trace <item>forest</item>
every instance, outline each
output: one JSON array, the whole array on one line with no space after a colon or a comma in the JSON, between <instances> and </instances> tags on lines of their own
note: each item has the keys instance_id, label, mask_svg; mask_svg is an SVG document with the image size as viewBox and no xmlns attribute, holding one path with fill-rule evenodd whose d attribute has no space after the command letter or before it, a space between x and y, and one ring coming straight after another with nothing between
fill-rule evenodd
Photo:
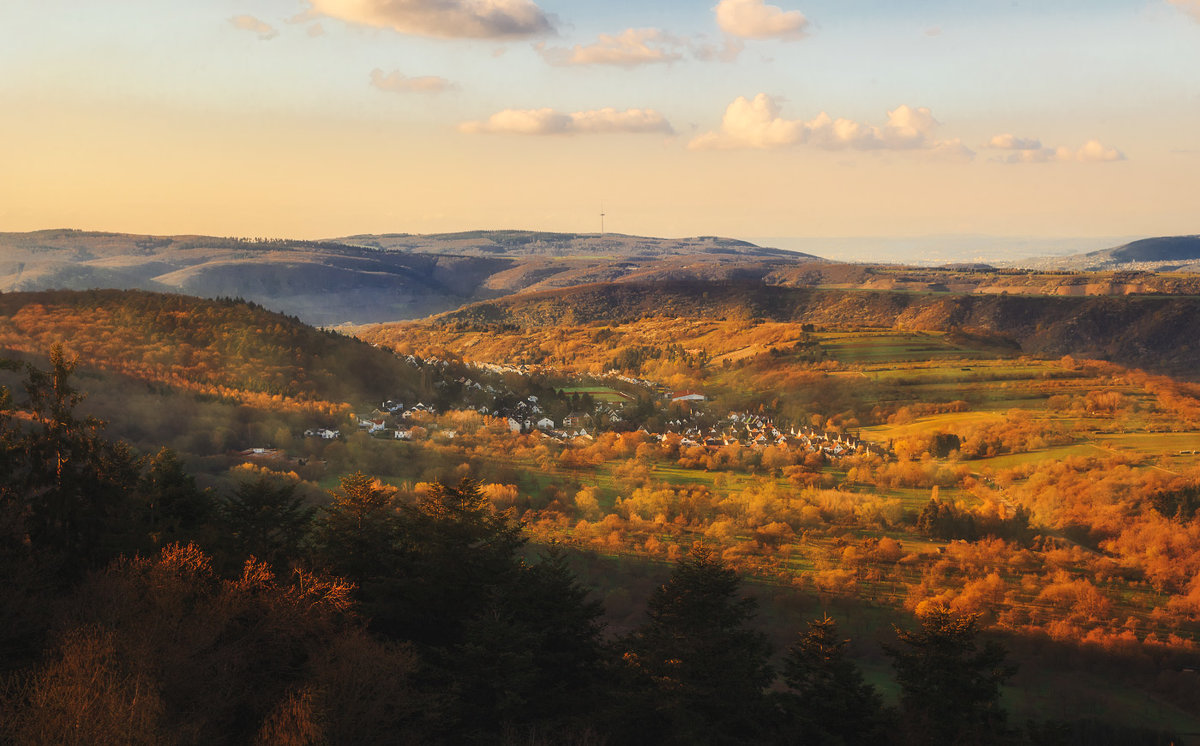
<instances>
[{"instance_id":1,"label":"forest","mask_svg":"<svg viewBox=\"0 0 1200 746\"><path fill-rule=\"evenodd\" d=\"M737 318L687 317L481 330L416 322L384 348L306 326L248 304L153 294L3 295L3 527L5 550L3 713L10 742L456 742L1171 743L1199 729L1197 537L1199 403L1195 384L1100 360L1033 356L982 330L930 332ZM513 432L502 413L532 399L551 420L577 415L585 432ZM373 435L356 424L386 398L431 405ZM837 454L800 440L813 433L874 447ZM314 425L341 429L333 441L303 436ZM671 402L678 390L704 391L701 404ZM750 426L780 433L769 444L748 436Z\"/></svg>"}]
</instances>

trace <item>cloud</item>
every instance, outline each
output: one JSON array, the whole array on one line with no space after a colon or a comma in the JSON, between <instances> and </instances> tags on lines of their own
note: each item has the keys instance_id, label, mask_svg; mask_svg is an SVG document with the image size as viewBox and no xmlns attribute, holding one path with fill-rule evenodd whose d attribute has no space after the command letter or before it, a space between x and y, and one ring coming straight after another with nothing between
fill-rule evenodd
<instances>
[{"instance_id":1,"label":"cloud","mask_svg":"<svg viewBox=\"0 0 1200 746\"><path fill-rule=\"evenodd\" d=\"M631 67L647 64L667 63L679 60L682 56L677 50L681 42L658 29L650 28L635 29L631 28L615 35L600 34L596 42L587 46L577 45L570 49L560 48L550 48L540 42L534 47L550 64L563 66L586 65L613 65Z\"/></svg>"},{"instance_id":2,"label":"cloud","mask_svg":"<svg viewBox=\"0 0 1200 746\"><path fill-rule=\"evenodd\" d=\"M408 93L412 92L427 93L439 93L451 90L455 87L451 82L443 78L435 76L407 77L398 71L394 71L385 75L381 69L375 68L370 75L370 82L372 86L383 91L398 93Z\"/></svg>"},{"instance_id":3,"label":"cloud","mask_svg":"<svg viewBox=\"0 0 1200 746\"><path fill-rule=\"evenodd\" d=\"M1169 3L1175 6L1185 13L1191 16L1195 21L1200 22L1200 0L1168 0Z\"/></svg>"},{"instance_id":4,"label":"cloud","mask_svg":"<svg viewBox=\"0 0 1200 746\"><path fill-rule=\"evenodd\" d=\"M400 33L441 38L482 38L495 39L525 37L550 32L554 29L550 17L530 0L311 0L314 11L337 19L369 26L391 29Z\"/></svg>"},{"instance_id":5,"label":"cloud","mask_svg":"<svg viewBox=\"0 0 1200 746\"><path fill-rule=\"evenodd\" d=\"M936 137L937 122L928 108L903 105L889 112L887 122L881 126L870 125L843 118L834 119L824 112L810 121L782 119L778 102L770 96L760 93L752 100L740 96L727 107L719 131L706 133L692 140L688 147L695 150L748 148L767 149L805 145L831 150L922 150L940 158L969 159L975 154L957 139L943 140Z\"/></svg>"},{"instance_id":6,"label":"cloud","mask_svg":"<svg viewBox=\"0 0 1200 746\"><path fill-rule=\"evenodd\" d=\"M320 23L315 23L307 28L306 32L309 37L314 38L325 35L325 30Z\"/></svg>"},{"instance_id":7,"label":"cloud","mask_svg":"<svg viewBox=\"0 0 1200 746\"><path fill-rule=\"evenodd\" d=\"M745 48L745 44L739 39L727 36L722 44L718 45L712 42L701 40L694 41L691 45L691 52L696 59L705 62L712 62L717 61L726 63L735 61Z\"/></svg>"},{"instance_id":8,"label":"cloud","mask_svg":"<svg viewBox=\"0 0 1200 746\"><path fill-rule=\"evenodd\" d=\"M993 161L1012 164L1062 162L1113 162L1126 160L1126 156L1119 150L1106 146L1094 139L1089 141L1077 149L1066 147L1044 147L1038 139L1016 137L1010 134L1000 134L991 138L985 148L1010 151L1007 155L995 157Z\"/></svg>"},{"instance_id":9,"label":"cloud","mask_svg":"<svg viewBox=\"0 0 1200 746\"><path fill-rule=\"evenodd\" d=\"M737 37L752 39L768 39L773 38L791 40L803 38L809 22L800 11L785 11L778 6L766 5L764 0L721 0L714 8L718 24L724 32Z\"/></svg>"},{"instance_id":10,"label":"cloud","mask_svg":"<svg viewBox=\"0 0 1200 746\"><path fill-rule=\"evenodd\" d=\"M240 15L229 18L229 22L236 28L243 30L253 32L258 34L260 39L265 40L271 39L278 35L278 31L271 25L253 16L247 15Z\"/></svg>"},{"instance_id":11,"label":"cloud","mask_svg":"<svg viewBox=\"0 0 1200 746\"><path fill-rule=\"evenodd\" d=\"M531 110L502 110L483 121L465 122L458 127L461 132L475 134L564 135L577 134L610 134L623 133L646 134L673 134L674 130L666 119L657 111L650 109L631 109L620 111L610 108L566 114L547 108Z\"/></svg>"},{"instance_id":12,"label":"cloud","mask_svg":"<svg viewBox=\"0 0 1200 746\"><path fill-rule=\"evenodd\" d=\"M1031 138L1020 138L1010 134L1000 134L991 138L985 147L993 149L1014 150L1032 150L1041 149L1041 144L1040 140Z\"/></svg>"}]
</instances>

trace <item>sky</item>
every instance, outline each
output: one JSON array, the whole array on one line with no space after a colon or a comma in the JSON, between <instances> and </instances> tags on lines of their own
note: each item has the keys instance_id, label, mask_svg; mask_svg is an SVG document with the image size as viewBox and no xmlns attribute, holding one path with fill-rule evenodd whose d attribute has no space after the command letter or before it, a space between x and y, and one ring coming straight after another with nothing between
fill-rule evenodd
<instances>
[{"instance_id":1,"label":"sky","mask_svg":"<svg viewBox=\"0 0 1200 746\"><path fill-rule=\"evenodd\" d=\"M95 230L316 238L375 232L421 233L494 228L587 232L607 231L656 236L718 235L789 240L853 237L886 241L927 236L1018 237L1041 240L1200 233L1200 0L662 0L210 0L186 3L157 0L5 0L0 5L0 232L67 227Z\"/></svg>"}]
</instances>

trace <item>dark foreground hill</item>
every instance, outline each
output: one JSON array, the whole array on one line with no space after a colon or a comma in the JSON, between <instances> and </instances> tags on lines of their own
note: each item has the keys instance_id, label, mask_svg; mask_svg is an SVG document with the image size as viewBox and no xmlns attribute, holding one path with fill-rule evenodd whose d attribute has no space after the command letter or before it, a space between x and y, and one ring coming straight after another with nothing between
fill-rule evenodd
<instances>
[{"instance_id":1,"label":"dark foreground hill","mask_svg":"<svg viewBox=\"0 0 1200 746\"><path fill-rule=\"evenodd\" d=\"M754 283L715 283L681 282L655 285L602 284L551 292L532 293L470 306L438 317L433 322L444 326L485 328L489 326L543 327L564 324L602 324L625 323L647 317L676 317L789 321L836 328L877 327L935 331L966 330L1008 337L1030 354L1085 356L1195 378L1200 367L1200 343L1194 331L1200 327L1200 298L1175 296L1117 296L1061 297L898 292L775 287Z\"/></svg>"}]
</instances>

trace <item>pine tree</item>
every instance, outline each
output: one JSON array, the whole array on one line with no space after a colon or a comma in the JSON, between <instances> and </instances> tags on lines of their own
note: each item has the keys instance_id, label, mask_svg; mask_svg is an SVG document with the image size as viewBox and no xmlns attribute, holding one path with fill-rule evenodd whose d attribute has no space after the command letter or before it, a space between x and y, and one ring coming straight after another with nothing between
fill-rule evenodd
<instances>
[{"instance_id":1,"label":"pine tree","mask_svg":"<svg viewBox=\"0 0 1200 746\"><path fill-rule=\"evenodd\" d=\"M361 585L390 572L394 566L397 543L397 513L391 493L383 489L377 481L360 471L341 478L339 489L331 493L332 503L321 511L314 539L323 567Z\"/></svg>"},{"instance_id":2,"label":"pine tree","mask_svg":"<svg viewBox=\"0 0 1200 746\"><path fill-rule=\"evenodd\" d=\"M214 517L214 504L210 495L198 488L194 477L185 471L174 450L163 447L149 462L140 482L138 491L143 503L151 543L157 546L199 540L203 531Z\"/></svg>"},{"instance_id":3,"label":"pine tree","mask_svg":"<svg viewBox=\"0 0 1200 746\"><path fill-rule=\"evenodd\" d=\"M310 526L314 511L305 505L302 497L296 495L296 485L261 476L253 480L244 482L221 505L222 520L227 529L233 554L232 560L239 564L250 556L281 568L296 559Z\"/></svg>"},{"instance_id":4,"label":"pine tree","mask_svg":"<svg viewBox=\"0 0 1200 746\"><path fill-rule=\"evenodd\" d=\"M127 445L108 441L100 434L103 423L93 418L77 416L76 408L83 398L70 382L77 361L67 359L61 346L54 346L49 355L50 368L47 372L26 364L26 424L17 424L13 415L15 405L7 390L0 400L0 511L7 525L5 540L18 542L8 548L18 552L21 545L56 565L60 574L74 578L124 552L136 549L136 530L129 519L134 510L130 499L137 481L139 464Z\"/></svg>"},{"instance_id":5,"label":"pine tree","mask_svg":"<svg viewBox=\"0 0 1200 746\"><path fill-rule=\"evenodd\" d=\"M749 627L758 606L753 598L739 597L740 580L736 572L726 567L710 549L697 545L676 567L668 582L655 591L648 604L646 622L625 641L625 659L647 691L647 697L654 705L656 713L626 713L637 720L630 725L645 734L656 726L665 728L656 736L672 743L732 743L748 741L763 733L770 719L763 690L774 677L768 662L770 647L764 634Z\"/></svg>"},{"instance_id":6,"label":"pine tree","mask_svg":"<svg viewBox=\"0 0 1200 746\"><path fill-rule=\"evenodd\" d=\"M998 645L989 641L980 648L978 641L978 615L957 614L944 606L935 606L920 616L921 629L912 631L895 628L900 645L885 647L895 666L897 681L902 688L901 703L904 726L911 742L924 744L1007 743L1006 715L1000 703L1000 687L1016 670L1005 664L1006 652Z\"/></svg>"},{"instance_id":7,"label":"pine tree","mask_svg":"<svg viewBox=\"0 0 1200 746\"><path fill-rule=\"evenodd\" d=\"M885 740L884 727L885 720L881 698L875 688L865 682L861 672L847 654L848 641L839 635L836 622L828 616L808 623L808 628L789 652L784 662L783 677L789 689L783 697L784 706L791 718L794 732L804 743L823 744L875 744Z\"/></svg>"}]
</instances>

